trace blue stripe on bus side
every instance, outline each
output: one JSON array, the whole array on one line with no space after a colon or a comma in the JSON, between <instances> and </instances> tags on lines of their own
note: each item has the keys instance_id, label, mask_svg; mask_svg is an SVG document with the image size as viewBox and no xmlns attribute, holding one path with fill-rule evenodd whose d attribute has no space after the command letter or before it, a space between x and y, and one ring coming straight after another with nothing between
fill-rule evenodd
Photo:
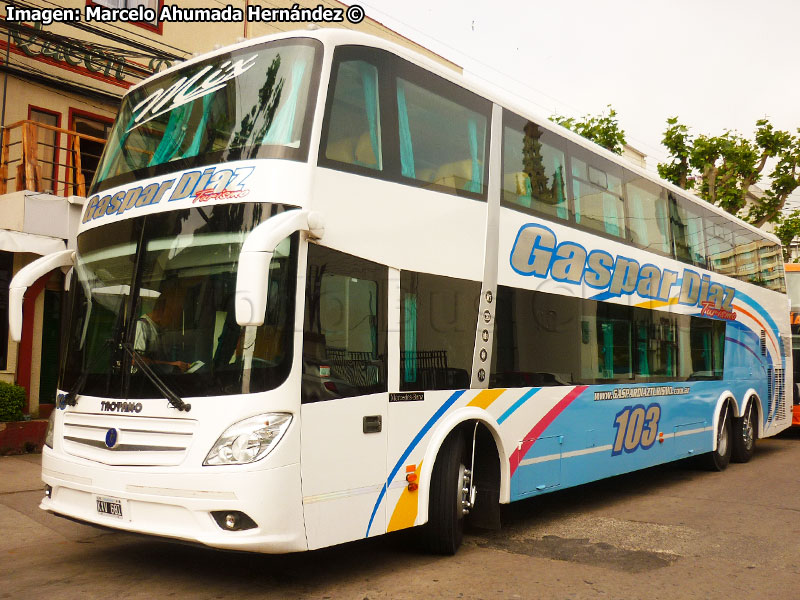
<instances>
[{"instance_id":1,"label":"blue stripe on bus side","mask_svg":"<svg viewBox=\"0 0 800 600\"><path fill-rule=\"evenodd\" d=\"M778 362L780 362L782 368L786 368L787 359L781 346L781 336L779 327L769 313L757 302L753 298L737 289L735 292L734 299L742 300L757 312L765 321L768 326L772 329L772 333L775 339L775 342L778 347ZM770 367L774 364L769 356ZM788 310L785 314L788 314Z\"/></svg>"},{"instance_id":2,"label":"blue stripe on bus side","mask_svg":"<svg viewBox=\"0 0 800 600\"><path fill-rule=\"evenodd\" d=\"M776 323L766 310L757 302L751 297L738 289L735 292L734 299L744 300L748 304L763 318L772 330L773 333L777 339L779 337L780 331ZM788 316L788 309L786 313Z\"/></svg>"},{"instance_id":3,"label":"blue stripe on bus side","mask_svg":"<svg viewBox=\"0 0 800 600\"><path fill-rule=\"evenodd\" d=\"M730 342L736 344L740 346L749 352L759 361L761 360L761 357L751 348L744 343L734 338L730 337L726 337L724 341Z\"/></svg>"},{"instance_id":4,"label":"blue stripe on bus side","mask_svg":"<svg viewBox=\"0 0 800 600\"><path fill-rule=\"evenodd\" d=\"M497 421L498 425L502 424L505 420L509 417L535 394L542 389L540 388L533 388L528 390L524 395L513 404L499 417Z\"/></svg>"},{"instance_id":5,"label":"blue stripe on bus side","mask_svg":"<svg viewBox=\"0 0 800 600\"><path fill-rule=\"evenodd\" d=\"M367 528L365 537L368 537L374 518L381 503L385 495L389 485L400 468L410 454L431 428L460 397L464 394L466 390L461 390L452 394L431 417L420 430L403 453L396 463L388 477L382 489L373 509Z\"/></svg>"}]
</instances>

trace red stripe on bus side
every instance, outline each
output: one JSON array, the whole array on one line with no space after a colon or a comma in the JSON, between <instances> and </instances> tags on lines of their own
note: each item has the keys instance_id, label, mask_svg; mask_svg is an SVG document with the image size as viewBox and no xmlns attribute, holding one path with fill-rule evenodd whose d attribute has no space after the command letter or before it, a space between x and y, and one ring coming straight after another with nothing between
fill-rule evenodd
<instances>
[{"instance_id":1,"label":"red stripe on bus side","mask_svg":"<svg viewBox=\"0 0 800 600\"><path fill-rule=\"evenodd\" d=\"M513 476L521 461L528 451L543 432L572 402L576 398L587 389L588 386L578 386L558 402L530 431L526 436L521 446L514 451L510 458L510 468L511 476Z\"/></svg>"}]
</instances>

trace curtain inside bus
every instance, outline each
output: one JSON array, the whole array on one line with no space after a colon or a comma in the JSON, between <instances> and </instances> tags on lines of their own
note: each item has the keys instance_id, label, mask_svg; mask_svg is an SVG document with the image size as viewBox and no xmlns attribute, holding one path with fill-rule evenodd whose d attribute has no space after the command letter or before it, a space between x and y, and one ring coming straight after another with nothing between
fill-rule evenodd
<instances>
[{"instance_id":1,"label":"curtain inside bus","mask_svg":"<svg viewBox=\"0 0 800 600\"><path fill-rule=\"evenodd\" d=\"M470 157L472 165L471 175L471 179L466 186L467 191L478 193L482 192L482 180L483 170L478 157L478 142L477 138L478 125L475 118L469 118L467 122L468 130L468 135L470 150Z\"/></svg>"},{"instance_id":2,"label":"curtain inside bus","mask_svg":"<svg viewBox=\"0 0 800 600\"><path fill-rule=\"evenodd\" d=\"M402 176L410 178L416 178L414 159L406 99L405 88L403 81L398 78L397 85L398 117L399 121L400 148L401 168Z\"/></svg>"},{"instance_id":3,"label":"curtain inside bus","mask_svg":"<svg viewBox=\"0 0 800 600\"><path fill-rule=\"evenodd\" d=\"M361 78L364 95L365 108L369 127L369 131L370 141L374 157L378 163L378 168L381 168L379 157L381 156L378 136L378 115L377 70L373 65L359 60L357 63Z\"/></svg>"},{"instance_id":4,"label":"curtain inside bus","mask_svg":"<svg viewBox=\"0 0 800 600\"><path fill-rule=\"evenodd\" d=\"M292 136L294 129L294 124L301 87L306 69L306 63L301 61L293 63L292 70L290 91L288 96L274 118L267 132L262 141L265 144L280 144L287 145L292 142Z\"/></svg>"},{"instance_id":5,"label":"curtain inside bus","mask_svg":"<svg viewBox=\"0 0 800 600\"><path fill-rule=\"evenodd\" d=\"M417 378L417 300L415 294L404 294L404 320L405 324L404 335L404 379L405 383L416 382Z\"/></svg>"}]
</instances>

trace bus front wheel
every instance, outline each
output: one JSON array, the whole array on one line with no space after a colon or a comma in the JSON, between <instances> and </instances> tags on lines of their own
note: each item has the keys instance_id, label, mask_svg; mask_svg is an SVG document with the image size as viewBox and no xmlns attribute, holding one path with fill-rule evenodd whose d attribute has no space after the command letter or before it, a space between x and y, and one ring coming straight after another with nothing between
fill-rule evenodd
<instances>
[{"instance_id":1,"label":"bus front wheel","mask_svg":"<svg viewBox=\"0 0 800 600\"><path fill-rule=\"evenodd\" d=\"M470 481L464 436L459 432L450 435L442 446L435 462L431 478L427 532L427 545L430 551L436 554L454 555L462 543L465 518L469 499L464 490L469 489Z\"/></svg>"},{"instance_id":2,"label":"bus front wheel","mask_svg":"<svg viewBox=\"0 0 800 600\"><path fill-rule=\"evenodd\" d=\"M755 447L757 436L757 430L755 400L751 400L741 418L734 419L733 430L732 458L734 462L745 463L749 461L754 455Z\"/></svg>"}]
</instances>

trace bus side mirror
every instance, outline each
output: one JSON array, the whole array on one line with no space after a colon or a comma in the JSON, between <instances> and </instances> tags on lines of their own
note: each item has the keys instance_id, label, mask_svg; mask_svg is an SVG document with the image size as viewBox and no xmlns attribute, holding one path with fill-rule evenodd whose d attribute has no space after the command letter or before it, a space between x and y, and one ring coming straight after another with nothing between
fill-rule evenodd
<instances>
[{"instance_id":1,"label":"bus side mirror","mask_svg":"<svg viewBox=\"0 0 800 600\"><path fill-rule=\"evenodd\" d=\"M63 250L42 257L25 266L14 276L9 285L9 333L13 341L19 342L21 338L23 318L23 302L25 291L42 276L59 267L73 267L75 260L75 250Z\"/></svg>"},{"instance_id":2,"label":"bus side mirror","mask_svg":"<svg viewBox=\"0 0 800 600\"><path fill-rule=\"evenodd\" d=\"M270 218L253 229L243 243L238 262L235 302L236 321L241 326L261 326L264 321L269 283L269 265L276 248L283 239L298 231L306 231L312 238L320 239L324 233L323 219L319 213L302 210L290 210Z\"/></svg>"}]
</instances>

